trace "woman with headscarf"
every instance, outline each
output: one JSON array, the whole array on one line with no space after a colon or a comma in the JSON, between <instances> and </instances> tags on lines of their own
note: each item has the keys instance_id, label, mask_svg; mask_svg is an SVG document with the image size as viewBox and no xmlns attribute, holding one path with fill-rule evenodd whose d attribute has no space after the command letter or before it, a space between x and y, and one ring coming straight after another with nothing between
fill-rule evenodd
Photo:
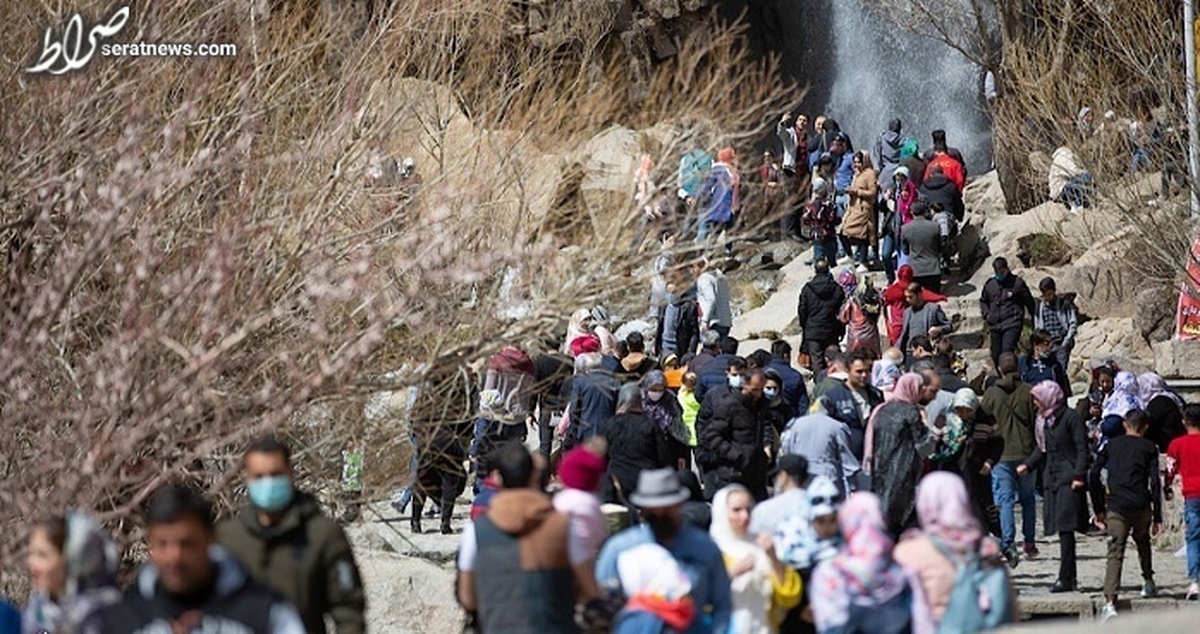
<instances>
[{"instance_id":1,"label":"woman with headscarf","mask_svg":"<svg viewBox=\"0 0 1200 634\"><path fill-rule=\"evenodd\" d=\"M642 405L644 415L655 423L660 442L671 459L669 466L675 469L687 469L690 461L689 433L682 420L682 409L677 399L668 393L665 374L659 369L649 371L639 383L643 400Z\"/></svg>"},{"instance_id":2,"label":"woman with headscarf","mask_svg":"<svg viewBox=\"0 0 1200 634\"><path fill-rule=\"evenodd\" d=\"M887 532L880 509L880 500L871 493L860 492L852 495L839 511L839 525L845 542L835 557L818 565L813 575L810 594L817 631L823 634L902 634L933 631L922 601L915 596L919 590L892 557L893 541Z\"/></svg>"},{"instance_id":3,"label":"woman with headscarf","mask_svg":"<svg viewBox=\"0 0 1200 634\"><path fill-rule=\"evenodd\" d=\"M1139 399L1139 388L1136 375L1128 371L1118 371L1115 376L1111 393L1104 400L1101 416L1101 431L1102 437L1097 445L1097 451L1103 448L1108 439L1124 435L1124 418L1130 411L1141 408L1141 403Z\"/></svg>"},{"instance_id":4,"label":"woman with headscarf","mask_svg":"<svg viewBox=\"0 0 1200 634\"><path fill-rule=\"evenodd\" d=\"M846 191L849 197L846 213L841 226L841 234L844 250L853 256L860 273L867 272L869 248L876 243L877 234L876 205L878 197L878 178L868 152L862 151L853 154L852 165L854 175L849 187Z\"/></svg>"},{"instance_id":5,"label":"woman with headscarf","mask_svg":"<svg viewBox=\"0 0 1200 634\"><path fill-rule=\"evenodd\" d=\"M960 409L972 415L977 405L977 397L971 388L963 388L953 393L953 400L947 399L949 405L944 415L937 417L945 422L940 428L935 424L930 431L936 437L929 457L932 471L947 471L957 474L963 473L964 449L970 433L969 420L960 415ZM933 415L927 410L927 418Z\"/></svg>"},{"instance_id":6,"label":"woman with headscarf","mask_svg":"<svg viewBox=\"0 0 1200 634\"><path fill-rule=\"evenodd\" d=\"M598 434L608 441L608 461L607 477L602 488L602 499L607 502L628 505L627 496L635 490L639 473L644 470L676 467L671 450L666 444L657 424L644 414L642 393L637 383L628 383L620 388L617 399L616 416L601 425Z\"/></svg>"},{"instance_id":7,"label":"woman with headscarf","mask_svg":"<svg viewBox=\"0 0 1200 634\"><path fill-rule=\"evenodd\" d=\"M1150 425L1144 436L1158 445L1160 453L1166 453L1171 441L1187 433L1183 424L1182 413L1183 401L1178 395L1169 390L1162 376L1153 372L1147 372L1137 377L1140 407L1150 418Z\"/></svg>"},{"instance_id":8,"label":"woman with headscarf","mask_svg":"<svg viewBox=\"0 0 1200 634\"><path fill-rule=\"evenodd\" d=\"M581 308L573 312L568 322L566 334L561 351L564 354L576 355L572 348L572 343L582 337L592 336L591 330L592 322L591 311L585 308Z\"/></svg>"},{"instance_id":9,"label":"woman with headscarf","mask_svg":"<svg viewBox=\"0 0 1200 634\"><path fill-rule=\"evenodd\" d=\"M728 631L749 634L770 634L779 631L778 626L786 612L799 603L802 589L799 573L781 562L777 555L770 535L759 535L757 541L750 538L749 527L754 498L746 487L736 484L725 487L715 494L713 501L710 535L721 551L731 583L733 610Z\"/></svg>"},{"instance_id":10,"label":"woman with headscarf","mask_svg":"<svg viewBox=\"0 0 1200 634\"><path fill-rule=\"evenodd\" d=\"M881 297L888 330L888 338L891 346L898 345L903 330L904 318L904 312L907 305L904 293L908 286L913 280L913 269L906 264L899 267L896 280L885 289ZM946 296L928 289L922 289L922 295L926 303L939 303L947 301Z\"/></svg>"},{"instance_id":11,"label":"woman with headscarf","mask_svg":"<svg viewBox=\"0 0 1200 634\"><path fill-rule=\"evenodd\" d=\"M845 293L846 299L839 313L839 321L847 325L846 334L846 349L848 354L862 352L871 356L872 360L880 358L881 349L878 325L879 310L878 295L873 288L869 277L865 277L863 287L859 288L857 277L852 269L844 268L839 272L837 280ZM875 305L868 305L864 298L875 298Z\"/></svg>"},{"instance_id":12,"label":"woman with headscarf","mask_svg":"<svg viewBox=\"0 0 1200 634\"><path fill-rule=\"evenodd\" d=\"M115 582L119 562L115 547L106 533L83 513L72 511L65 517L56 517L36 524L30 536L28 562L32 588L32 593L23 615L22 634L98 634L101 630L100 613L107 607L119 601L121 596Z\"/></svg>"},{"instance_id":13,"label":"woman with headscarf","mask_svg":"<svg viewBox=\"0 0 1200 634\"><path fill-rule=\"evenodd\" d=\"M878 495L888 529L896 535L916 524L915 491L925 466L924 458L931 446L931 437L920 402L924 380L920 374L909 373L902 376L884 402L875 409L869 421L866 433L864 467L869 467L873 492Z\"/></svg>"},{"instance_id":14,"label":"woman with headscarf","mask_svg":"<svg viewBox=\"0 0 1200 634\"><path fill-rule=\"evenodd\" d=\"M894 550L894 558L919 584L926 609L934 625L940 626L950 601L959 567L974 556L979 558L981 567L1007 571L998 541L986 535L972 510L964 480L956 475L946 472L933 472L923 478L917 492L917 510L921 530L908 532ZM1010 591L1011 602L1001 606L989 606L989 610L1003 611L1002 622L1014 622L1017 613L1016 592Z\"/></svg>"},{"instance_id":15,"label":"woman with headscarf","mask_svg":"<svg viewBox=\"0 0 1200 634\"><path fill-rule=\"evenodd\" d=\"M1077 579L1075 531L1086 530L1088 524L1086 516L1086 491L1089 457L1086 427L1076 411L1067 407L1061 387L1053 381L1044 381L1033 387L1032 392L1038 414L1035 426L1036 447L1032 455L1017 468L1018 475L1024 475L1045 462L1043 524L1047 535L1058 534L1060 541L1060 565L1058 578L1049 591L1056 593L1074 591L1077 587Z\"/></svg>"},{"instance_id":16,"label":"woman with headscarf","mask_svg":"<svg viewBox=\"0 0 1200 634\"><path fill-rule=\"evenodd\" d=\"M769 439L769 444L774 448L778 448L780 438L787 425L793 417L794 412L783 396L783 379L779 372L772 368L766 368L764 372L764 383L763 398L765 405L762 416L764 427L764 438Z\"/></svg>"}]
</instances>

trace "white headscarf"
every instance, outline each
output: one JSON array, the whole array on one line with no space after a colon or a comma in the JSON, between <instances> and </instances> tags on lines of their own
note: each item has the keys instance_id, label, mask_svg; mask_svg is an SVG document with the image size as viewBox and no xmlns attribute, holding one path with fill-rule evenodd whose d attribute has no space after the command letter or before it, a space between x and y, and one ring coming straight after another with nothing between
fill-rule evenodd
<instances>
[{"instance_id":1,"label":"white headscarf","mask_svg":"<svg viewBox=\"0 0 1200 634\"><path fill-rule=\"evenodd\" d=\"M712 519L710 527L710 535L721 551L726 560L735 564L750 556L756 558L753 570L730 580L734 611L729 631L763 634L771 632L770 611L773 594L773 567L765 552L748 536L737 536L729 521L729 496L734 493L743 493L750 497L749 491L741 485L734 484L717 491L712 504Z\"/></svg>"}]
</instances>

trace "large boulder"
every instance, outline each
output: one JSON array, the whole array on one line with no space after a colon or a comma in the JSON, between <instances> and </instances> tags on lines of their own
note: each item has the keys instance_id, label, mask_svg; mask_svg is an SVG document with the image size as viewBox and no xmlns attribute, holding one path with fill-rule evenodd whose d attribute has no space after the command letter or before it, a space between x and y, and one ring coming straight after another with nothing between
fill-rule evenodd
<instances>
[{"instance_id":1,"label":"large boulder","mask_svg":"<svg viewBox=\"0 0 1200 634\"><path fill-rule=\"evenodd\" d=\"M1154 368L1157 373L1167 378L1200 378L1200 341L1191 341L1169 340L1154 344L1153 348L1154 356Z\"/></svg>"},{"instance_id":2,"label":"large boulder","mask_svg":"<svg viewBox=\"0 0 1200 634\"><path fill-rule=\"evenodd\" d=\"M1113 359L1124 369L1142 373L1154 366L1155 353L1136 329L1131 318L1106 318L1095 319L1080 326L1068 373L1073 376L1086 373L1089 369L1092 361L1098 359Z\"/></svg>"},{"instance_id":3,"label":"large boulder","mask_svg":"<svg viewBox=\"0 0 1200 634\"><path fill-rule=\"evenodd\" d=\"M1067 209L1060 205L1052 203L1046 203L1019 215L992 216L987 218L982 227L983 238L991 255L1006 257L1013 265L1018 260L1017 255L1020 250L1020 238L1037 233L1056 235L1060 223L1070 215Z\"/></svg>"}]
</instances>

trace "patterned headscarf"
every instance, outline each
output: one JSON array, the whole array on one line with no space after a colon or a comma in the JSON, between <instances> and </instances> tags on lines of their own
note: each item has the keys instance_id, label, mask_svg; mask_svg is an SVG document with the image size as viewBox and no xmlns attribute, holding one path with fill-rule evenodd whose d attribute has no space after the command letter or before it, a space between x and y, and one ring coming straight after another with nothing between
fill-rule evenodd
<instances>
[{"instance_id":1,"label":"patterned headscarf","mask_svg":"<svg viewBox=\"0 0 1200 634\"><path fill-rule=\"evenodd\" d=\"M1038 447L1045 452L1045 439L1047 430L1053 427L1057 420L1056 414L1064 403L1065 397L1061 388L1055 381L1046 380L1039 383L1032 388L1032 393L1038 410L1035 427L1035 435Z\"/></svg>"},{"instance_id":2,"label":"patterned headscarf","mask_svg":"<svg viewBox=\"0 0 1200 634\"><path fill-rule=\"evenodd\" d=\"M1169 397L1177 406L1182 407L1183 405L1182 399L1176 394L1168 389L1164 378L1159 374L1152 372L1148 372L1137 376L1138 389L1138 393L1141 409L1146 409L1151 401L1156 397L1164 395Z\"/></svg>"},{"instance_id":3,"label":"patterned headscarf","mask_svg":"<svg viewBox=\"0 0 1200 634\"><path fill-rule=\"evenodd\" d=\"M852 296L857 286L857 277L852 269L847 267L840 270L837 276L837 282L843 289L847 297Z\"/></svg>"},{"instance_id":4,"label":"patterned headscarf","mask_svg":"<svg viewBox=\"0 0 1200 634\"><path fill-rule=\"evenodd\" d=\"M852 495L839 511L839 526L846 542L838 555L830 562L844 575L856 595L868 597L875 602L882 604L897 596L907 588L907 578L892 558L894 542L888 534L881 510L880 499L873 493L859 492Z\"/></svg>"},{"instance_id":5,"label":"patterned headscarf","mask_svg":"<svg viewBox=\"0 0 1200 634\"><path fill-rule=\"evenodd\" d=\"M1105 400L1102 417L1113 415L1123 418L1129 411L1140 408L1141 404L1139 400L1139 387L1137 377L1130 371L1119 371L1115 377L1113 391Z\"/></svg>"}]
</instances>

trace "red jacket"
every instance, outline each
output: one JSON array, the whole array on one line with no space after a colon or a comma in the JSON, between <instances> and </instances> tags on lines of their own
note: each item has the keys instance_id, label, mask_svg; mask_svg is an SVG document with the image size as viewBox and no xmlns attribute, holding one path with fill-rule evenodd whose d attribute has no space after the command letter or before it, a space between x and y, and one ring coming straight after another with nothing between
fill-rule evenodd
<instances>
[{"instance_id":1,"label":"red jacket","mask_svg":"<svg viewBox=\"0 0 1200 634\"><path fill-rule=\"evenodd\" d=\"M965 188L965 173L963 165L947 153L937 153L926 167L922 180L929 180L933 166L940 166L945 176L958 187L960 193Z\"/></svg>"},{"instance_id":2,"label":"red jacket","mask_svg":"<svg viewBox=\"0 0 1200 634\"><path fill-rule=\"evenodd\" d=\"M903 329L904 311L907 306L904 295L905 288L913 281L912 268L904 264L897 272L897 280L884 290L881 299L884 309L884 314L887 325L889 343L894 346L898 342ZM939 303L947 301L948 297L924 288L922 294L926 303Z\"/></svg>"},{"instance_id":3,"label":"red jacket","mask_svg":"<svg viewBox=\"0 0 1200 634\"><path fill-rule=\"evenodd\" d=\"M1176 474L1182 476L1182 487L1184 498L1189 499L1200 498L1200 434L1189 434L1173 439L1167 451L1168 461L1168 473L1166 486L1170 486Z\"/></svg>"}]
</instances>

